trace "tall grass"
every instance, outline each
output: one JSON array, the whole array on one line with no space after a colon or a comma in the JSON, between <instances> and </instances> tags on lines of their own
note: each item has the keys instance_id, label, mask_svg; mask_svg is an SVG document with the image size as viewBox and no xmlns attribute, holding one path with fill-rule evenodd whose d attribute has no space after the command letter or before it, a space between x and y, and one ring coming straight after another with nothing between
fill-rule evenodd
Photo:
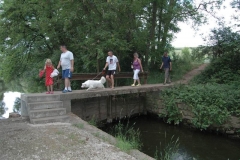
<instances>
[{"instance_id":1,"label":"tall grass","mask_svg":"<svg viewBox=\"0 0 240 160\"><path fill-rule=\"evenodd\" d=\"M179 138L175 139L174 136L172 136L170 141L169 142L166 146L166 147L161 150L161 149L160 147L160 151L157 147L156 150L154 158L157 160L172 160L175 155L176 155L179 150ZM166 138L166 132L165 134L165 140ZM160 146L161 148L161 143Z\"/></svg>"},{"instance_id":2,"label":"tall grass","mask_svg":"<svg viewBox=\"0 0 240 160\"><path fill-rule=\"evenodd\" d=\"M142 145L140 141L140 131L138 129L136 130L132 127L134 126L129 126L129 122L125 127L122 123L119 122L113 129L114 129L113 131L117 140L117 142L116 146L122 150L122 151L127 152L128 152L133 149L140 149Z\"/></svg>"}]
</instances>

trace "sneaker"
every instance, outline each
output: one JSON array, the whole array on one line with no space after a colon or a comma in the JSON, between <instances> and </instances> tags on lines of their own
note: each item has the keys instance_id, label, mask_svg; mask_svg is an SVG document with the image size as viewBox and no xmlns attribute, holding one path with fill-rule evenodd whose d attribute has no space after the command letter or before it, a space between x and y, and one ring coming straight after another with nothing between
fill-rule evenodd
<instances>
[{"instance_id":1,"label":"sneaker","mask_svg":"<svg viewBox=\"0 0 240 160\"><path fill-rule=\"evenodd\" d=\"M62 93L67 93L69 91L67 90L63 90Z\"/></svg>"},{"instance_id":2,"label":"sneaker","mask_svg":"<svg viewBox=\"0 0 240 160\"><path fill-rule=\"evenodd\" d=\"M68 90L68 92L72 92L72 90Z\"/></svg>"},{"instance_id":3,"label":"sneaker","mask_svg":"<svg viewBox=\"0 0 240 160\"><path fill-rule=\"evenodd\" d=\"M141 86L141 84L136 85L139 86Z\"/></svg>"},{"instance_id":4,"label":"sneaker","mask_svg":"<svg viewBox=\"0 0 240 160\"><path fill-rule=\"evenodd\" d=\"M49 90L47 93L46 91L46 94L50 94Z\"/></svg>"},{"instance_id":5,"label":"sneaker","mask_svg":"<svg viewBox=\"0 0 240 160\"><path fill-rule=\"evenodd\" d=\"M134 84L130 85L133 87L136 85Z\"/></svg>"},{"instance_id":6,"label":"sneaker","mask_svg":"<svg viewBox=\"0 0 240 160\"><path fill-rule=\"evenodd\" d=\"M163 84L164 85L166 85L165 81Z\"/></svg>"},{"instance_id":7,"label":"sneaker","mask_svg":"<svg viewBox=\"0 0 240 160\"><path fill-rule=\"evenodd\" d=\"M51 93L50 91L50 94L54 94L53 90Z\"/></svg>"}]
</instances>

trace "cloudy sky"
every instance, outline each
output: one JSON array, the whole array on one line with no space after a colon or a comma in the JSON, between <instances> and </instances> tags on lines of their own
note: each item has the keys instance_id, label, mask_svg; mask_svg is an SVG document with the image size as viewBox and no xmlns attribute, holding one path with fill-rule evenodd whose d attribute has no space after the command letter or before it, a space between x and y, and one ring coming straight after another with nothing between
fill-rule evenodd
<instances>
[{"instance_id":1,"label":"cloudy sky","mask_svg":"<svg viewBox=\"0 0 240 160\"><path fill-rule=\"evenodd\" d=\"M204 45L204 42L202 37L201 34L203 34L203 36L207 36L210 32L210 30L214 28L219 27L217 24L216 19L212 17L209 14L209 24L206 24L200 27L199 26L199 31L196 32L195 30L191 28L191 25L184 23L180 23L179 25L182 31L175 35L175 38L172 44L175 47L195 47L199 45ZM225 20L227 25L232 26L232 21L231 16L237 14L235 10L231 8L229 0L226 0L223 5L223 6L227 7L225 9L222 7L215 15L219 17L224 17Z\"/></svg>"}]
</instances>

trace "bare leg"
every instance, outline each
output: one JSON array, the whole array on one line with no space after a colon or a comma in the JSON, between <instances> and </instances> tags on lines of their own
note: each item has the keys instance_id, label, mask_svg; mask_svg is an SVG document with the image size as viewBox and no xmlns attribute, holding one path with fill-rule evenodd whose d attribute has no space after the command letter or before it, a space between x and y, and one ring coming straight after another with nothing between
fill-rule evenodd
<instances>
[{"instance_id":1,"label":"bare leg","mask_svg":"<svg viewBox=\"0 0 240 160\"><path fill-rule=\"evenodd\" d=\"M109 87L113 86L112 85L112 80L111 79L107 74L106 79L107 79L109 83Z\"/></svg>"},{"instance_id":2,"label":"bare leg","mask_svg":"<svg viewBox=\"0 0 240 160\"><path fill-rule=\"evenodd\" d=\"M115 76L111 75L111 81L112 87L110 88L114 88L114 77Z\"/></svg>"},{"instance_id":3,"label":"bare leg","mask_svg":"<svg viewBox=\"0 0 240 160\"><path fill-rule=\"evenodd\" d=\"M142 84L140 83L140 79L136 80L138 81L138 84Z\"/></svg>"},{"instance_id":4,"label":"bare leg","mask_svg":"<svg viewBox=\"0 0 240 160\"><path fill-rule=\"evenodd\" d=\"M50 85L50 91L53 92L53 85Z\"/></svg>"},{"instance_id":5,"label":"bare leg","mask_svg":"<svg viewBox=\"0 0 240 160\"><path fill-rule=\"evenodd\" d=\"M136 81L134 78L134 83L133 83L135 86Z\"/></svg>"},{"instance_id":6,"label":"bare leg","mask_svg":"<svg viewBox=\"0 0 240 160\"><path fill-rule=\"evenodd\" d=\"M69 79L70 78L65 78L65 88L68 88L70 84Z\"/></svg>"},{"instance_id":7,"label":"bare leg","mask_svg":"<svg viewBox=\"0 0 240 160\"><path fill-rule=\"evenodd\" d=\"M48 85L47 88L47 92L51 91L50 90Z\"/></svg>"}]
</instances>

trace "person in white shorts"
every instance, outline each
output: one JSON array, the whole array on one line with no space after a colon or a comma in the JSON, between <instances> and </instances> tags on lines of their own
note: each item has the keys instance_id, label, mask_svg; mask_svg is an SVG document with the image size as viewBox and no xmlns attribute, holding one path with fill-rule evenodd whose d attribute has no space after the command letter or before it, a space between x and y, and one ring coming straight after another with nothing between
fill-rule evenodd
<instances>
[{"instance_id":1,"label":"person in white shorts","mask_svg":"<svg viewBox=\"0 0 240 160\"><path fill-rule=\"evenodd\" d=\"M133 56L134 56L133 62L132 63L134 75L133 77L134 83L130 86L134 86L132 87L136 86L136 80L137 82L138 80L138 84L137 86L141 86L140 80L138 75L141 70L143 73L143 69L141 61L138 57L138 53L135 52Z\"/></svg>"}]
</instances>

